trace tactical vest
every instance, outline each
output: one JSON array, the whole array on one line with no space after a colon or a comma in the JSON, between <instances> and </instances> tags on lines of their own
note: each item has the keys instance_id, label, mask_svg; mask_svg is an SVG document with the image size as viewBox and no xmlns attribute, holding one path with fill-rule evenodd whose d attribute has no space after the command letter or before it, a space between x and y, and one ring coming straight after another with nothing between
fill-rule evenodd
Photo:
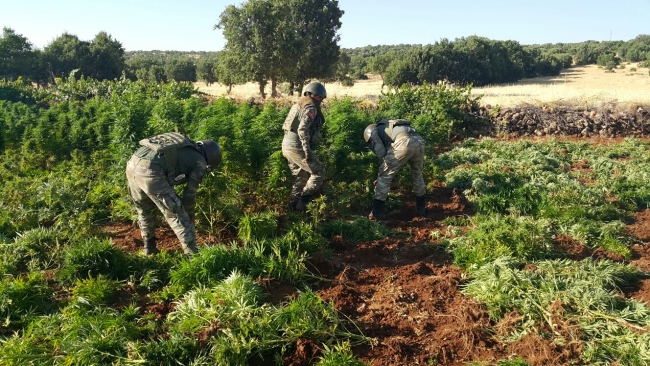
<instances>
[{"instance_id":1,"label":"tactical vest","mask_svg":"<svg viewBox=\"0 0 650 366\"><path fill-rule=\"evenodd\" d=\"M192 147L200 152L200 151L195 142L180 133L170 132L143 139L139 141L139 145L149 148L160 156L164 157L168 177L174 177L176 172L177 162L177 149L188 146Z\"/></svg>"},{"instance_id":2,"label":"tactical vest","mask_svg":"<svg viewBox=\"0 0 650 366\"><path fill-rule=\"evenodd\" d=\"M391 120L383 120L378 123L378 127L385 126L383 129L384 134L380 134L381 139L386 143L390 143L394 142L396 137L401 133L407 132L414 131L410 126L411 122L407 120L403 119L395 119ZM387 137L389 140L388 142L386 139Z\"/></svg>"},{"instance_id":3,"label":"tactical vest","mask_svg":"<svg viewBox=\"0 0 650 366\"><path fill-rule=\"evenodd\" d=\"M324 121L324 117L323 117L319 107L315 105L311 97L307 96L302 96L299 100L297 104L293 105L284 121L283 126L283 131L288 131L297 132L299 124L299 111L308 105L312 105L316 107L317 113L316 120Z\"/></svg>"}]
</instances>

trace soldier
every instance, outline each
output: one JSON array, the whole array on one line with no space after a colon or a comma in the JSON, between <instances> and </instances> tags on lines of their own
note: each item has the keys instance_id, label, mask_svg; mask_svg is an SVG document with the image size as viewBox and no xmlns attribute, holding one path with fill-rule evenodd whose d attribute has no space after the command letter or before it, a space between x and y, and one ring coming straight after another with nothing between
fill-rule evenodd
<instances>
[{"instance_id":1,"label":"soldier","mask_svg":"<svg viewBox=\"0 0 650 366\"><path fill-rule=\"evenodd\" d=\"M196 142L178 133L166 133L138 141L141 146L132 156L127 165L126 173L130 195L136 206L138 221L144 243L144 255L158 254L154 233L156 208L160 210L180 241L185 254L191 255L197 252L196 233L194 225L195 205L195 194L204 175L221 162L221 149L215 141L205 140ZM173 186L186 183L180 198Z\"/></svg>"},{"instance_id":2,"label":"soldier","mask_svg":"<svg viewBox=\"0 0 650 366\"><path fill-rule=\"evenodd\" d=\"M416 196L416 207L418 216L424 216L426 212L425 207L425 186L422 174L424 159L425 141L411 125L408 120L400 119L391 120L383 119L378 123L367 126L364 132L364 138L370 149L376 154L380 161L378 176L375 186L375 197L369 218L381 220L387 218L385 203L392 179L407 162L410 164L413 183L413 189Z\"/></svg>"},{"instance_id":3,"label":"soldier","mask_svg":"<svg viewBox=\"0 0 650 366\"><path fill-rule=\"evenodd\" d=\"M288 160L289 167L295 179L290 196L290 210L305 211L308 204L322 185L325 177L324 168L316 156L312 149L321 139L320 129L325 121L320 106L322 100L326 98L326 90L323 84L315 81L306 86L303 95L291 109L283 124L284 136L282 147L283 156Z\"/></svg>"}]
</instances>

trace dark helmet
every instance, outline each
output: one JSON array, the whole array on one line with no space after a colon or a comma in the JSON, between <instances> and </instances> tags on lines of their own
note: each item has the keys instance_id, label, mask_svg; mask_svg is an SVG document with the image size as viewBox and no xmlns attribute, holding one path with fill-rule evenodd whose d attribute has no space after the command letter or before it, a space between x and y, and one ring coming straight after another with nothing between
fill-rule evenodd
<instances>
[{"instance_id":1,"label":"dark helmet","mask_svg":"<svg viewBox=\"0 0 650 366\"><path fill-rule=\"evenodd\" d=\"M375 124L371 124L367 126L364 131L364 139L366 143L370 140L370 138L372 131L378 126Z\"/></svg>"},{"instance_id":2,"label":"dark helmet","mask_svg":"<svg viewBox=\"0 0 650 366\"><path fill-rule=\"evenodd\" d=\"M214 168L220 164L222 159L222 153L218 143L212 140L204 140L196 142L201 151L207 163L210 168Z\"/></svg>"},{"instance_id":3,"label":"dark helmet","mask_svg":"<svg viewBox=\"0 0 650 366\"><path fill-rule=\"evenodd\" d=\"M311 82L306 86L304 90L303 95L307 95L308 92L323 97L321 98L326 98L327 96L326 90L324 85L319 82Z\"/></svg>"}]
</instances>

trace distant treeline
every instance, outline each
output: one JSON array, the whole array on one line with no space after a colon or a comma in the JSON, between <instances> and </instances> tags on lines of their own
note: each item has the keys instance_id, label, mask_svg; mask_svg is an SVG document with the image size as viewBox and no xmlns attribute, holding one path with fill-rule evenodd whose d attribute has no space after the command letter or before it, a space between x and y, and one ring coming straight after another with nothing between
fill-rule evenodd
<instances>
[{"instance_id":1,"label":"distant treeline","mask_svg":"<svg viewBox=\"0 0 650 366\"><path fill-rule=\"evenodd\" d=\"M482 85L512 82L525 78L556 75L563 69L573 65L597 64L612 69L621 62L643 62L646 67L650 62L650 35L640 35L630 41L589 41L567 44L520 45L516 40L501 41L475 36L450 40L444 39L429 45L408 44L371 46L341 50L335 69L330 81L339 81L348 86L370 73L381 75L385 85L394 87L406 84L416 85L443 81L461 85ZM0 80L13 81L19 77L43 85L51 84L58 78L67 77L74 71L75 76L103 80L117 79L123 76L129 79L153 82L180 81L202 81L208 84L219 82L232 86L232 75L228 75L229 82L225 82L225 76L229 73L219 61L220 52L142 51L125 52L122 44L103 31L90 41L84 41L67 32L54 40L42 50L34 48L28 39L8 28L3 28L0 44Z\"/></svg>"}]
</instances>

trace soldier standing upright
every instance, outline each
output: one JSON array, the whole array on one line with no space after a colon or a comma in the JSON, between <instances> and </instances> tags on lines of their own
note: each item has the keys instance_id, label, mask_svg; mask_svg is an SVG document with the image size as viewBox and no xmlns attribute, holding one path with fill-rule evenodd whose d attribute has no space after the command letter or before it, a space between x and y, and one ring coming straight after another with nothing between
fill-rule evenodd
<instances>
[{"instance_id":1,"label":"soldier standing upright","mask_svg":"<svg viewBox=\"0 0 650 366\"><path fill-rule=\"evenodd\" d=\"M386 219L387 215L385 203L391 182L400 169L408 162L411 168L411 173L416 201L417 215L424 216L426 212L425 205L425 197L426 189L422 173L424 162L425 141L410 124L409 120L399 119L390 120L384 119L378 123L367 126L364 132L364 139L372 151L376 154L380 161L378 176L375 187L375 197L372 211L368 217L372 219Z\"/></svg>"},{"instance_id":2,"label":"soldier standing upright","mask_svg":"<svg viewBox=\"0 0 650 366\"><path fill-rule=\"evenodd\" d=\"M185 254L191 255L197 252L196 233L194 225L195 205L195 194L204 175L221 162L221 149L215 141L205 140L196 142L178 133L166 133L144 139L139 142L141 146L132 156L127 165L126 173L130 196L135 204L138 215L138 222L144 243L144 255L158 254L154 233L155 227L155 209L160 210L180 241ZM180 198L173 186L186 183Z\"/></svg>"},{"instance_id":3,"label":"soldier standing upright","mask_svg":"<svg viewBox=\"0 0 650 366\"><path fill-rule=\"evenodd\" d=\"M322 100L326 98L326 90L323 84L315 81L306 86L303 95L291 109L283 124L284 136L282 143L283 156L287 159L292 174L295 178L290 197L290 206L292 210L304 211L314 195L322 186L325 176L324 168L316 156L312 149L321 139L320 129L325 121L320 106Z\"/></svg>"}]
</instances>

